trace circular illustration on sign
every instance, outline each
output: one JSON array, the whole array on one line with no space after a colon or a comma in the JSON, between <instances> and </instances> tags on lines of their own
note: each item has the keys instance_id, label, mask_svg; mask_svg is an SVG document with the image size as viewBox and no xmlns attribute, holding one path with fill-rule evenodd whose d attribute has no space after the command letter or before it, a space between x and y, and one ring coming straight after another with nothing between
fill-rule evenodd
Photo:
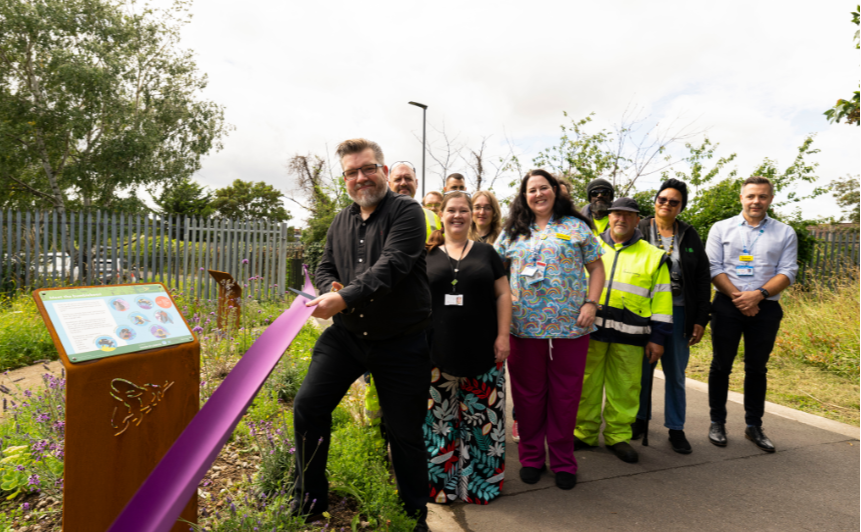
<instances>
[{"instance_id":1,"label":"circular illustration on sign","mask_svg":"<svg viewBox=\"0 0 861 532\"><path fill-rule=\"evenodd\" d=\"M129 315L129 319L133 325L141 326L151 321L140 313L136 312Z\"/></svg>"},{"instance_id":2,"label":"circular illustration on sign","mask_svg":"<svg viewBox=\"0 0 861 532\"><path fill-rule=\"evenodd\" d=\"M96 348L106 352L112 351L118 347L117 343L115 339L109 336L105 335L106 336L100 336L96 338L95 342Z\"/></svg>"},{"instance_id":3,"label":"circular illustration on sign","mask_svg":"<svg viewBox=\"0 0 861 532\"><path fill-rule=\"evenodd\" d=\"M153 303L150 299L143 297L136 299L136 303L140 308L145 309L151 309L153 307Z\"/></svg>"},{"instance_id":4,"label":"circular illustration on sign","mask_svg":"<svg viewBox=\"0 0 861 532\"><path fill-rule=\"evenodd\" d=\"M155 325L150 330L154 337L161 339L166 338L170 335L167 330L161 326Z\"/></svg>"},{"instance_id":5,"label":"circular illustration on sign","mask_svg":"<svg viewBox=\"0 0 861 532\"><path fill-rule=\"evenodd\" d=\"M173 324L173 320L167 312L163 311L157 311L154 315L156 320L162 323L167 324Z\"/></svg>"},{"instance_id":6,"label":"circular illustration on sign","mask_svg":"<svg viewBox=\"0 0 861 532\"><path fill-rule=\"evenodd\" d=\"M115 298L110 301L111 306L116 310L121 312L126 311L131 307L128 302L121 298Z\"/></svg>"},{"instance_id":7,"label":"circular illustration on sign","mask_svg":"<svg viewBox=\"0 0 861 532\"><path fill-rule=\"evenodd\" d=\"M133 340L136 336L136 332L131 327L125 326L120 326L116 331L117 336L122 340L126 341Z\"/></svg>"},{"instance_id":8,"label":"circular illustration on sign","mask_svg":"<svg viewBox=\"0 0 861 532\"><path fill-rule=\"evenodd\" d=\"M171 307L172 306L171 301L168 297L164 296L160 296L155 298L155 302L159 307L164 308L166 309Z\"/></svg>"}]
</instances>

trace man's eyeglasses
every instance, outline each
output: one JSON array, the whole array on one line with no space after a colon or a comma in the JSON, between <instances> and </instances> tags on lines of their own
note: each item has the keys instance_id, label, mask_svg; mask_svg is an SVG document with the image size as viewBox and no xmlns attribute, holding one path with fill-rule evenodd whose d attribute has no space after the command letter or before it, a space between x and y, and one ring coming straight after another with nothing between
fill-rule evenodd
<instances>
[{"instance_id":1,"label":"man's eyeglasses","mask_svg":"<svg viewBox=\"0 0 861 532\"><path fill-rule=\"evenodd\" d=\"M357 179L360 171L367 177L374 175L377 171L377 169L384 166L380 164L373 164L371 165L367 165L357 169L352 169L347 171L342 174L344 178L348 181L352 181Z\"/></svg>"},{"instance_id":2,"label":"man's eyeglasses","mask_svg":"<svg viewBox=\"0 0 861 532\"><path fill-rule=\"evenodd\" d=\"M600 196L609 196L613 195L611 190L602 188L603 189L598 189L591 191L590 196L591 197L596 198Z\"/></svg>"},{"instance_id":3,"label":"man's eyeglasses","mask_svg":"<svg viewBox=\"0 0 861 532\"><path fill-rule=\"evenodd\" d=\"M439 202L436 202L432 203L428 203L424 204L424 206L432 209L436 208L438 209L441 205L441 203Z\"/></svg>"},{"instance_id":4,"label":"man's eyeglasses","mask_svg":"<svg viewBox=\"0 0 861 532\"><path fill-rule=\"evenodd\" d=\"M669 203L669 206L674 208L679 206L682 202L679 200L674 200L676 199L671 200L665 197L658 196L656 199L656 203L660 205L663 205Z\"/></svg>"}]
</instances>

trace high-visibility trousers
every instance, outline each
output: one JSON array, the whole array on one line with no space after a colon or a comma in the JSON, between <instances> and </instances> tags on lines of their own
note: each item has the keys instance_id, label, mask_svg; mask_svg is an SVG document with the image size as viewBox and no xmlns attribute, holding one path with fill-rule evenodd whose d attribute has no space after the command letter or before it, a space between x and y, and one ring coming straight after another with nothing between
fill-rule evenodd
<instances>
[{"instance_id":1,"label":"high-visibility trousers","mask_svg":"<svg viewBox=\"0 0 861 532\"><path fill-rule=\"evenodd\" d=\"M603 409L603 418L606 423L604 433L605 445L614 445L618 443L630 441L632 433L630 426L635 420L639 405L639 399L644 352L644 347L615 343L600 342L592 339L588 350L582 394L577 416L577 422L574 434L580 440L589 445L597 445L599 429L602 421L602 398L606 390L606 403Z\"/></svg>"}]
</instances>

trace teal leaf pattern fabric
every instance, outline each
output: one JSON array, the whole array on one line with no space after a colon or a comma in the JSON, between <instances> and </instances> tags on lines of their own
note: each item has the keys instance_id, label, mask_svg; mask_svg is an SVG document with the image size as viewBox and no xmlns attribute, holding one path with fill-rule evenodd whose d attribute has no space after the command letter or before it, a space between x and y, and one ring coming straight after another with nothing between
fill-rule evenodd
<instances>
[{"instance_id":1,"label":"teal leaf pattern fabric","mask_svg":"<svg viewBox=\"0 0 861 532\"><path fill-rule=\"evenodd\" d=\"M504 364L500 363L484 374L474 377L458 377L441 372L438 368L433 368L426 420L423 428L426 446L429 454L429 501L443 505L458 500L475 504L486 504L500 495L504 481L505 459L505 375Z\"/></svg>"}]
</instances>

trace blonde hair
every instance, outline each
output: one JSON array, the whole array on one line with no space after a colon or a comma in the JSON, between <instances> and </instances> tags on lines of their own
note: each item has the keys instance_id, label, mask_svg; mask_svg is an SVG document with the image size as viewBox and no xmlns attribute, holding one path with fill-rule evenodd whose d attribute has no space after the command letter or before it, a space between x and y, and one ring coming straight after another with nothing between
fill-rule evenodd
<instances>
[{"instance_id":1,"label":"blonde hair","mask_svg":"<svg viewBox=\"0 0 861 532\"><path fill-rule=\"evenodd\" d=\"M465 199L470 212L470 220L472 216L473 209L469 194L461 191L453 191L445 194L441 203L440 212L443 213L449 201L456 198L461 198ZM435 248L445 243L444 229L445 225L441 222L441 228L432 232L432 233L426 244L426 249L428 253L432 251Z\"/></svg>"},{"instance_id":2,"label":"blonde hair","mask_svg":"<svg viewBox=\"0 0 861 532\"><path fill-rule=\"evenodd\" d=\"M490 225L491 229L485 242L491 244L493 244L500 234L502 230L502 217L501 208L494 194L486 190L474 193L471 203L474 208L476 200L481 197L487 197L493 211L493 214ZM477 241L480 237L476 224L472 221L470 227L468 239Z\"/></svg>"},{"instance_id":3,"label":"blonde hair","mask_svg":"<svg viewBox=\"0 0 861 532\"><path fill-rule=\"evenodd\" d=\"M341 162L346 155L350 155L360 153L370 148L373 150L377 164L385 165L383 152L380 146L376 142L361 138L344 140L336 147L336 154Z\"/></svg>"}]
</instances>

